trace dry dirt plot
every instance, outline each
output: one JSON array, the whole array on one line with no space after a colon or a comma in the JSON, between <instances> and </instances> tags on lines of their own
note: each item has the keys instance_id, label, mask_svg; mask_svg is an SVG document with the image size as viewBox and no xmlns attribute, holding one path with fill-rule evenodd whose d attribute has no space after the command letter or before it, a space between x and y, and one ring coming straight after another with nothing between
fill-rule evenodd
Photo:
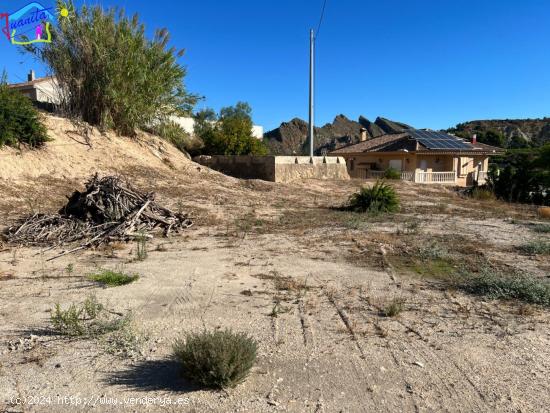
<instances>
[{"instance_id":1,"label":"dry dirt plot","mask_svg":"<svg viewBox=\"0 0 550 413\"><path fill-rule=\"evenodd\" d=\"M335 210L362 182L303 182L290 185L236 180L187 164L184 172L166 167L123 169L143 191L156 190L161 202L173 209L192 210L196 225L182 236L147 242L147 258L138 261L135 243L85 251L47 262L56 251L0 246L0 411L22 412L120 411L122 402L126 411L262 411L325 412L352 411L462 411L545 412L550 404L550 311L546 308L519 301L496 300L466 292L451 282L463 271L528 271L531 277L549 278L550 258L518 251L518 247L531 242L548 242L549 234L534 231L535 210L496 202L463 199L449 189L396 183L402 202L402 212L392 216L367 217ZM184 332L227 327L248 333L259 342L258 361L246 383L226 392L203 391L180 377L177 365L170 358L173 341ZM51 334L50 313L55 304L80 303L92 294L116 314L132 313L131 334L116 340L67 338ZM71 176L66 179L38 177L29 182L21 178L9 186L9 195L0 200L4 224L38 206L24 201L29 188L35 188L42 210L54 211L85 177ZM140 276L135 283L106 289L87 277L100 269L118 269ZM40 405L12 403L17 397Z\"/></svg>"}]
</instances>

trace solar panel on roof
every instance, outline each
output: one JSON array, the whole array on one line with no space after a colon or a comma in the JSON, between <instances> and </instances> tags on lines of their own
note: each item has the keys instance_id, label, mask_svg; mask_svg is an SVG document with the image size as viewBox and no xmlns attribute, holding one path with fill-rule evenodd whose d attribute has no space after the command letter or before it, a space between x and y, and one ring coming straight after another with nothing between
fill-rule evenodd
<instances>
[{"instance_id":1,"label":"solar panel on roof","mask_svg":"<svg viewBox=\"0 0 550 413\"><path fill-rule=\"evenodd\" d=\"M444 149L467 150L472 149L472 145L463 141L459 138L440 132L421 130L412 130L407 132L415 139L428 149Z\"/></svg>"}]
</instances>

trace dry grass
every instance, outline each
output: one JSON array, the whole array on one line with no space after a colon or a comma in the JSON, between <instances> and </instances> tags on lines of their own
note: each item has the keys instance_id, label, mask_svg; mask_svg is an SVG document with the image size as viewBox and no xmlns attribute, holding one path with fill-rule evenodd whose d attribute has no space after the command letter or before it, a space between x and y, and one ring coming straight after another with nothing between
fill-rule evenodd
<instances>
[{"instance_id":1,"label":"dry grass","mask_svg":"<svg viewBox=\"0 0 550 413\"><path fill-rule=\"evenodd\" d=\"M268 274L257 274L252 276L264 280L269 280L273 282L274 286L277 291L290 292L301 294L308 290L312 288L308 283L308 278L295 278L283 276L276 271L273 271Z\"/></svg>"}]
</instances>

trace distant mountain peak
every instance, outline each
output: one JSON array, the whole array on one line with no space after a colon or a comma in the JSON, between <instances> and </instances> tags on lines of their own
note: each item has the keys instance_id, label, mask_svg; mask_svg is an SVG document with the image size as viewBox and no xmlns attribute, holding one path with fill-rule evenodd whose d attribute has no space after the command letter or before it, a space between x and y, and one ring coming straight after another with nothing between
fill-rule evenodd
<instances>
[{"instance_id":1,"label":"distant mountain peak","mask_svg":"<svg viewBox=\"0 0 550 413\"><path fill-rule=\"evenodd\" d=\"M343 114L338 114L334 119L332 123L328 123L321 127L315 127L315 152L319 154L326 151L331 151L340 147L359 142L361 137L361 129L365 128L367 131L368 138L372 138L391 133L397 133L406 129L411 129L411 127L405 124L378 117L374 123L363 116L359 117L358 121L351 120ZM307 144L308 140L308 125L306 121L298 118L294 118L289 122L284 122L277 128L268 132L264 135L266 143L274 154L307 154L309 149Z\"/></svg>"},{"instance_id":2,"label":"distant mountain peak","mask_svg":"<svg viewBox=\"0 0 550 413\"><path fill-rule=\"evenodd\" d=\"M478 140L482 140L488 132L498 133L504 138L503 146L512 148L527 145L540 146L550 141L550 118L537 119L477 120L463 123L445 131L469 140L474 133L478 135ZM343 114L338 114L333 121L315 129L315 152L319 154L331 151L347 145L359 142L361 137L361 129L366 129L368 138L378 137L387 134L399 133L415 127L379 116L373 123L364 116L359 116L358 121L351 120ZM266 133L264 137L273 154L309 154L308 137L308 123L300 118L295 118L288 122L283 122L280 127Z\"/></svg>"}]
</instances>

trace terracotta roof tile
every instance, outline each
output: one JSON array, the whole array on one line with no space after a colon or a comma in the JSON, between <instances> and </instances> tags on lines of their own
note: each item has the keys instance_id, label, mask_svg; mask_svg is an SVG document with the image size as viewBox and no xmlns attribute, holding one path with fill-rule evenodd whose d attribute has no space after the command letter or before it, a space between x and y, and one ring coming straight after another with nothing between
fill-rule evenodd
<instances>
[{"instance_id":1,"label":"terracotta roof tile","mask_svg":"<svg viewBox=\"0 0 550 413\"><path fill-rule=\"evenodd\" d=\"M501 148L492 146L481 143L471 144L470 142L471 149L462 150L438 149L428 149L421 144L408 133L404 132L402 133L385 135L354 144L330 152L335 155L352 153L375 152L396 152L406 150L410 152L419 151L419 152L454 153L471 153L473 152L484 153L490 152L501 153L505 151Z\"/></svg>"},{"instance_id":2,"label":"terracotta roof tile","mask_svg":"<svg viewBox=\"0 0 550 413\"><path fill-rule=\"evenodd\" d=\"M385 135L375 138L369 139L365 141L350 145L336 150L331 152L331 154L354 153L360 153L369 151L373 151L384 146L395 142L408 136L406 133L402 133L398 134L393 134Z\"/></svg>"}]
</instances>

